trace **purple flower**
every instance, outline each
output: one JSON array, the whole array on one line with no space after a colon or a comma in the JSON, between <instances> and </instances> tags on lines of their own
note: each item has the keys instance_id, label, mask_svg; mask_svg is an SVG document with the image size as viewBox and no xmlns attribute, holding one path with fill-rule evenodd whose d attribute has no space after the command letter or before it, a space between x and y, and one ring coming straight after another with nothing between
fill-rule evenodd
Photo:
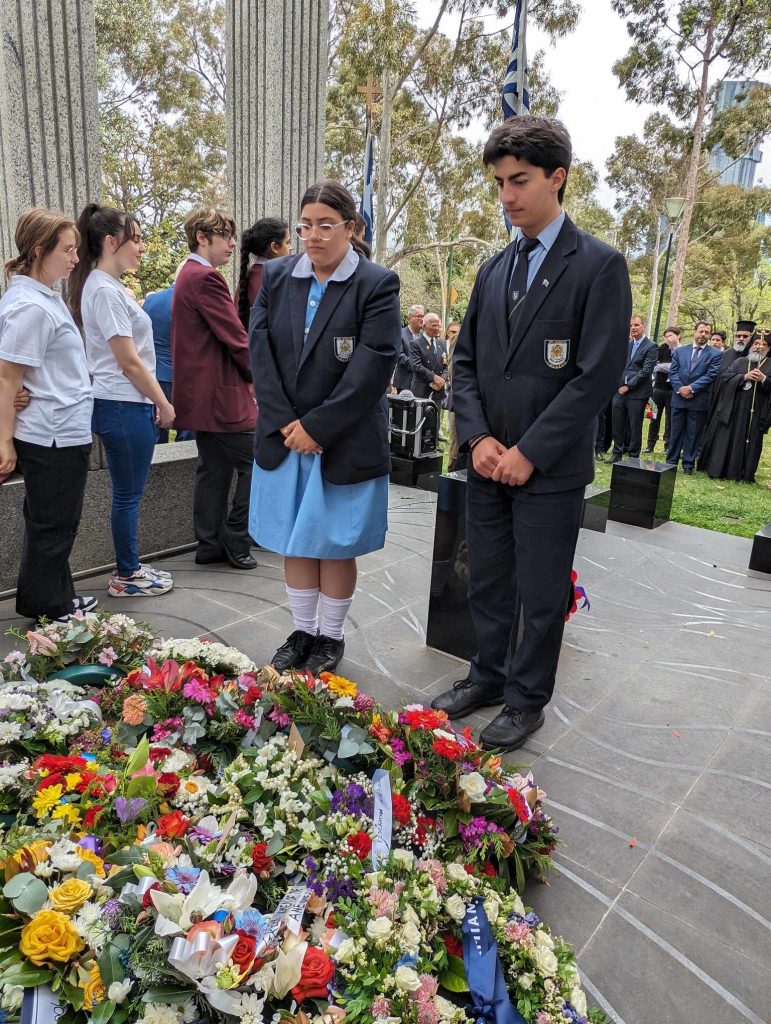
<instances>
[{"instance_id":1,"label":"purple flower","mask_svg":"<svg viewBox=\"0 0 771 1024\"><path fill-rule=\"evenodd\" d=\"M106 727L101 730L99 734L101 739L106 743L110 742L112 738L112 729Z\"/></svg>"},{"instance_id":2,"label":"purple flower","mask_svg":"<svg viewBox=\"0 0 771 1024\"><path fill-rule=\"evenodd\" d=\"M244 910L236 915L235 922L236 928L243 932L256 938L260 936L264 930L267 923L268 919L257 910L253 908Z\"/></svg>"},{"instance_id":3,"label":"purple flower","mask_svg":"<svg viewBox=\"0 0 771 1024\"><path fill-rule=\"evenodd\" d=\"M115 804L115 810L120 823L124 825L134 821L143 811L147 805L147 800L141 797L127 798L121 796L116 799Z\"/></svg>"},{"instance_id":4,"label":"purple flower","mask_svg":"<svg viewBox=\"0 0 771 1024\"><path fill-rule=\"evenodd\" d=\"M194 867L174 867L166 869L165 875L167 879L177 886L180 892L186 895L190 893L195 885L201 873L201 869Z\"/></svg>"},{"instance_id":5,"label":"purple flower","mask_svg":"<svg viewBox=\"0 0 771 1024\"><path fill-rule=\"evenodd\" d=\"M105 902L102 907L102 913L112 931L117 931L119 927L120 918L126 909L125 905L117 898L112 898Z\"/></svg>"},{"instance_id":6,"label":"purple flower","mask_svg":"<svg viewBox=\"0 0 771 1024\"><path fill-rule=\"evenodd\" d=\"M407 751L404 742L398 738L394 738L391 742L391 747L393 759L396 765L401 767L412 759L412 755Z\"/></svg>"},{"instance_id":7,"label":"purple flower","mask_svg":"<svg viewBox=\"0 0 771 1024\"><path fill-rule=\"evenodd\" d=\"M220 839L223 833L221 830L216 832L210 830L200 825L198 825L189 830L187 837L192 840L203 844L207 844L215 839Z\"/></svg>"}]
</instances>

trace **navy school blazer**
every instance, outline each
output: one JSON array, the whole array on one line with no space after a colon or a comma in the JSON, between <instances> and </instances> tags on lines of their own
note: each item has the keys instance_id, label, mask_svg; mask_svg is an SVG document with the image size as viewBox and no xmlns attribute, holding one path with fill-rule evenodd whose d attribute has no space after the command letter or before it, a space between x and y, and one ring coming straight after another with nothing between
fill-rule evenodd
<instances>
[{"instance_id":1,"label":"navy school blazer","mask_svg":"<svg viewBox=\"0 0 771 1024\"><path fill-rule=\"evenodd\" d=\"M289 452L280 429L296 418L322 449L322 474L332 484L353 484L390 473L386 394L400 347L399 276L363 258L347 281L329 281L308 335L303 344L307 303L311 279L291 277L300 255L293 255L265 263L262 287L251 310L249 339L254 385L259 411L254 447L255 464L265 470L277 469Z\"/></svg>"},{"instance_id":2,"label":"navy school blazer","mask_svg":"<svg viewBox=\"0 0 771 1024\"><path fill-rule=\"evenodd\" d=\"M509 448L515 445L536 468L523 490L549 492L578 488L591 482L595 473L593 449L597 414L617 391L627 355L626 341L631 313L631 291L626 262L620 253L578 228L567 218L527 292L514 336L510 340L507 319L507 295L515 252L513 243L487 261L478 274L453 355L453 397L459 447L463 450L475 436L489 433Z\"/></svg>"}]
</instances>

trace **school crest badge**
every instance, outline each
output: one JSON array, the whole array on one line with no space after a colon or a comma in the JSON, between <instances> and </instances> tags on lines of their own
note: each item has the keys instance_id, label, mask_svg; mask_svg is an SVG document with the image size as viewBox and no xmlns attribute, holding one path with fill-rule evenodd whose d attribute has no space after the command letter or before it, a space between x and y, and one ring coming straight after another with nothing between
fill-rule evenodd
<instances>
[{"instance_id":1,"label":"school crest badge","mask_svg":"<svg viewBox=\"0 0 771 1024\"><path fill-rule=\"evenodd\" d=\"M544 354L546 363L550 368L557 369L563 368L568 362L570 347L570 339L559 340L547 339L544 344L545 344Z\"/></svg>"},{"instance_id":2,"label":"school crest badge","mask_svg":"<svg viewBox=\"0 0 771 1024\"><path fill-rule=\"evenodd\" d=\"M355 337L349 336L344 337L334 337L334 345L336 358L341 361L346 362L350 360L353 354L355 345Z\"/></svg>"}]
</instances>

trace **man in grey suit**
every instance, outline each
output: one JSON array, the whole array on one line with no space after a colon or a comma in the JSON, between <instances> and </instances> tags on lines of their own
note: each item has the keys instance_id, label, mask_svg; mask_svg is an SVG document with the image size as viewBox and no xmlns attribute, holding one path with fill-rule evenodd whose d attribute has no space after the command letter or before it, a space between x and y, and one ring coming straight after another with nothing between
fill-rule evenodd
<instances>
[{"instance_id":1,"label":"man in grey suit","mask_svg":"<svg viewBox=\"0 0 771 1024\"><path fill-rule=\"evenodd\" d=\"M412 380L412 367L410 361L410 343L420 337L424 318L424 307L418 303L410 307L407 314L407 325L401 331L401 345L393 378L392 383L397 393L410 389Z\"/></svg>"},{"instance_id":2,"label":"man in grey suit","mask_svg":"<svg viewBox=\"0 0 771 1024\"><path fill-rule=\"evenodd\" d=\"M626 362L620 384L612 402L612 423L614 447L610 463L620 462L625 450L630 458L639 458L642 445L642 429L646 405L652 394L652 376L658 353L657 346L645 335L645 324L640 316L632 316L630 324L630 335Z\"/></svg>"},{"instance_id":3,"label":"man in grey suit","mask_svg":"<svg viewBox=\"0 0 771 1024\"><path fill-rule=\"evenodd\" d=\"M425 313L423 320L423 330L420 336L410 342L410 358L412 373L410 389L416 398L431 398L436 404L441 406L445 393L448 377L448 353L446 340L440 337L441 331L441 320L437 313Z\"/></svg>"}]
</instances>

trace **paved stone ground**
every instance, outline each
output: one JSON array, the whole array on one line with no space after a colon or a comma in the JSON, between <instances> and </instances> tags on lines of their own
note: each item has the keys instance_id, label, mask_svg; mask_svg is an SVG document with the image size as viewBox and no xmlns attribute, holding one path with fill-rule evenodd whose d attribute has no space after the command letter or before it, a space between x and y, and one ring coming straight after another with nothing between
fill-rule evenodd
<instances>
[{"instance_id":1,"label":"paved stone ground","mask_svg":"<svg viewBox=\"0 0 771 1024\"><path fill-rule=\"evenodd\" d=\"M749 541L670 523L651 533L611 524L606 535L582 532L576 565L591 598L591 612L581 612L568 623L556 692L543 729L511 759L532 766L539 785L546 790L564 842L550 886L531 885L526 900L575 946L588 992L620 1024L737 1024L770 1019L771 792L769 742L771 735L771 578L748 575ZM462 662L424 647L433 529L433 494L394 487L391 493L390 532L386 549L363 559L342 672L385 703L426 700L465 674ZM206 635L240 647L258 662L266 662L291 629L278 557L259 551L257 571L241 572L226 566L196 567L191 553L163 562L175 572L175 591L157 600L104 600L106 605L151 622L166 636ZM17 624L10 601L0 603L0 629ZM105 599L106 580L97 578L80 589ZM473 716L467 721L479 728L492 716Z\"/></svg>"}]
</instances>

